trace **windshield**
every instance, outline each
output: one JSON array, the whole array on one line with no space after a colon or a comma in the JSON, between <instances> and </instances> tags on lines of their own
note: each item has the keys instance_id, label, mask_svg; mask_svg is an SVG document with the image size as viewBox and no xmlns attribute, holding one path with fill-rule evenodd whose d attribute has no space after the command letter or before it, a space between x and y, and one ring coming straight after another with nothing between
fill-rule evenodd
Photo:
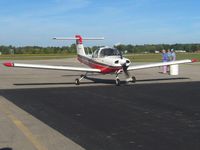
<instances>
[{"instance_id":1,"label":"windshield","mask_svg":"<svg viewBox=\"0 0 200 150\"><path fill-rule=\"evenodd\" d=\"M121 52L119 50L111 48L104 48L106 49L102 49L100 53L100 57L111 56L121 56Z\"/></svg>"}]
</instances>

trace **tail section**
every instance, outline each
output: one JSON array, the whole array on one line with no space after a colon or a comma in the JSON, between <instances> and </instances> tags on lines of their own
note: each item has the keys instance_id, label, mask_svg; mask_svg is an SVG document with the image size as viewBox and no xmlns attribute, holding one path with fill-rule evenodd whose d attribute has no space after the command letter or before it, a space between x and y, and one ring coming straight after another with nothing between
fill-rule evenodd
<instances>
[{"instance_id":1,"label":"tail section","mask_svg":"<svg viewBox=\"0 0 200 150\"><path fill-rule=\"evenodd\" d=\"M76 42L77 54L83 56L85 56L86 55L83 44L83 38L79 35L74 36L76 37Z\"/></svg>"},{"instance_id":2,"label":"tail section","mask_svg":"<svg viewBox=\"0 0 200 150\"><path fill-rule=\"evenodd\" d=\"M78 35L76 35L75 38L58 38L56 37L52 39L57 40L76 40L77 54L83 56L85 56L86 55L83 44L83 40L103 40L104 38L103 37L99 38L82 38L82 36Z\"/></svg>"}]
</instances>

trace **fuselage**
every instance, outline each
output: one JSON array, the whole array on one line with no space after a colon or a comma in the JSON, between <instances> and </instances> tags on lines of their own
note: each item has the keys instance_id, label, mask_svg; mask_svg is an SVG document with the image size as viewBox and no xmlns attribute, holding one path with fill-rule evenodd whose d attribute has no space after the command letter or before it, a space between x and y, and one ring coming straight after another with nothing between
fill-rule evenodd
<instances>
[{"instance_id":1,"label":"fuselage","mask_svg":"<svg viewBox=\"0 0 200 150\"><path fill-rule=\"evenodd\" d=\"M105 47L97 50L92 54L94 55L78 55L78 60L82 63L92 68L99 69L101 70L101 73L105 74L116 73L120 71L122 71L122 66L124 65L129 66L130 64L130 60L126 58L122 57L121 52L120 54L118 50L111 48L105 48ZM113 52L108 52L111 51Z\"/></svg>"}]
</instances>

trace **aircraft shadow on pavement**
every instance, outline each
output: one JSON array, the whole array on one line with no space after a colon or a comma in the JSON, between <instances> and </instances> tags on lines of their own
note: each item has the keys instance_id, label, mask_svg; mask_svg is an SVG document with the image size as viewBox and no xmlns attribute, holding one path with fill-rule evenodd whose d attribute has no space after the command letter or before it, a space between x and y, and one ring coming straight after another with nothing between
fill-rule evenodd
<instances>
[{"instance_id":1,"label":"aircraft shadow on pavement","mask_svg":"<svg viewBox=\"0 0 200 150\"><path fill-rule=\"evenodd\" d=\"M33 85L75 85L75 82L58 82L60 83L56 82L58 83L17 83L12 85L19 86L24 86L28 85L26 86ZM106 79L98 79L90 78L92 79L87 78L85 79L90 80L94 82L81 82L81 85L86 85L97 83L110 84L114 84L115 82L114 80Z\"/></svg>"},{"instance_id":2,"label":"aircraft shadow on pavement","mask_svg":"<svg viewBox=\"0 0 200 150\"><path fill-rule=\"evenodd\" d=\"M136 82L147 82L150 81L148 82L153 81L161 81L176 80L182 80L191 79L189 78L183 77L179 77L177 78L162 78L150 79L136 80ZM87 79L94 82L95 83L99 83L110 84L114 84L115 82L115 80L113 79L104 79L87 77L86 79ZM124 84L127 82L124 80L122 80L121 83Z\"/></svg>"},{"instance_id":3,"label":"aircraft shadow on pavement","mask_svg":"<svg viewBox=\"0 0 200 150\"><path fill-rule=\"evenodd\" d=\"M12 150L12 148L7 148L9 147L5 148L0 148L0 150Z\"/></svg>"},{"instance_id":4,"label":"aircraft shadow on pavement","mask_svg":"<svg viewBox=\"0 0 200 150\"><path fill-rule=\"evenodd\" d=\"M184 77L181 77L177 78L162 78L152 79L148 79L138 80L135 82L141 82L154 81L166 81L170 80L168 81L173 80L182 80L191 79L189 78Z\"/></svg>"},{"instance_id":5,"label":"aircraft shadow on pavement","mask_svg":"<svg viewBox=\"0 0 200 150\"><path fill-rule=\"evenodd\" d=\"M115 80L113 79L103 79L91 77L87 77L84 79L89 80L93 82L82 82L80 83L84 85L91 84L99 83L106 84L115 84ZM73 85L76 83L74 82L62 82L58 83L59 82L55 83L17 83L12 85L19 86L24 86L28 85L26 86L33 85ZM146 82L150 81L148 82L155 81L160 81L181 80L189 79L191 78L180 77L178 78L165 78L149 79L138 80L135 82ZM121 84L125 84L127 82L125 81L121 81Z\"/></svg>"}]
</instances>

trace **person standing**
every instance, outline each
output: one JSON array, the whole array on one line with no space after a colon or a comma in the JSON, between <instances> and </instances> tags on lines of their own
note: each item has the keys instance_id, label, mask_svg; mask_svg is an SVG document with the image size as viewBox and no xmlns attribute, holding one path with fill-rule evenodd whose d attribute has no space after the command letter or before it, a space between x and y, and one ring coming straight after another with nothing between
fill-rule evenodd
<instances>
[{"instance_id":1,"label":"person standing","mask_svg":"<svg viewBox=\"0 0 200 150\"><path fill-rule=\"evenodd\" d=\"M168 62L172 61L172 54L170 49L168 49L167 52ZM170 70L170 66L167 66L167 72L171 71Z\"/></svg>"},{"instance_id":2,"label":"person standing","mask_svg":"<svg viewBox=\"0 0 200 150\"><path fill-rule=\"evenodd\" d=\"M172 54L170 49L168 49L167 52L168 57L168 61L172 61Z\"/></svg>"},{"instance_id":3,"label":"person standing","mask_svg":"<svg viewBox=\"0 0 200 150\"><path fill-rule=\"evenodd\" d=\"M175 49L171 49L171 53L172 61L175 61L176 59L176 54L174 50Z\"/></svg>"},{"instance_id":4,"label":"person standing","mask_svg":"<svg viewBox=\"0 0 200 150\"><path fill-rule=\"evenodd\" d=\"M163 49L162 52L162 61L164 62L168 62L168 53L167 55L166 50ZM163 66L162 72L165 74L166 72L167 74L167 66Z\"/></svg>"}]
</instances>

